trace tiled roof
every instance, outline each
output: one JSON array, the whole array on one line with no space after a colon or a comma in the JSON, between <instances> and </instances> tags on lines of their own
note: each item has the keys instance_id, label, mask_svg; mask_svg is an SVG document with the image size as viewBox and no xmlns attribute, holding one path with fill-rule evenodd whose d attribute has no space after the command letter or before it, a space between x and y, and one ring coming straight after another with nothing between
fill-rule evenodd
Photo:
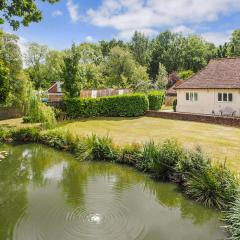
<instances>
[{"instance_id":1,"label":"tiled roof","mask_svg":"<svg viewBox=\"0 0 240 240\"><path fill-rule=\"evenodd\" d=\"M166 95L171 96L176 96L177 94L176 90L174 89L178 86L180 85L185 81L181 80L178 80L173 86L166 90Z\"/></svg>"},{"instance_id":2,"label":"tiled roof","mask_svg":"<svg viewBox=\"0 0 240 240\"><path fill-rule=\"evenodd\" d=\"M207 66L202 70L192 77L187 80L176 88L177 89L209 89L207 88L213 89L215 88L240 89L240 58L224 58L226 59L221 59L211 60Z\"/></svg>"}]
</instances>

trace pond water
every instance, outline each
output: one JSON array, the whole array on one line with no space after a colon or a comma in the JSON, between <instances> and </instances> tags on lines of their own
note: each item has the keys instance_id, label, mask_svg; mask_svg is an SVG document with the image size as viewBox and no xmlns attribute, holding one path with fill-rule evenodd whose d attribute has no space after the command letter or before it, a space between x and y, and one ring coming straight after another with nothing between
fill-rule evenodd
<instances>
[{"instance_id":1,"label":"pond water","mask_svg":"<svg viewBox=\"0 0 240 240\"><path fill-rule=\"evenodd\" d=\"M218 221L219 214L213 210L207 209L184 198L182 194L178 192L175 185L163 183L156 183L147 176L127 167L106 163L79 163L70 154L59 152L41 145L31 144L15 146L7 145L0 146L0 150L6 150L10 155L0 162L0 240L80 240L158 240L203 240L224 239L224 233L220 227L222 223Z\"/></svg>"}]
</instances>

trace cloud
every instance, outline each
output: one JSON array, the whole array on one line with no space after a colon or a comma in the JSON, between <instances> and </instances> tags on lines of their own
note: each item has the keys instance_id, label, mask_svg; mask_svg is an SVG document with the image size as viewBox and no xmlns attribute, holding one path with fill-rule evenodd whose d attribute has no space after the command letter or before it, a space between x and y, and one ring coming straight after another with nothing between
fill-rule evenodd
<instances>
[{"instance_id":1,"label":"cloud","mask_svg":"<svg viewBox=\"0 0 240 240\"><path fill-rule=\"evenodd\" d=\"M187 35L195 33L195 32L194 30L183 25L178 25L180 26L173 27L171 30L172 32L177 33L181 33L185 35Z\"/></svg>"},{"instance_id":2,"label":"cloud","mask_svg":"<svg viewBox=\"0 0 240 240\"><path fill-rule=\"evenodd\" d=\"M143 33L145 36L152 37L156 36L158 32L152 29L147 29L147 28L145 29L131 29L124 31L119 32L117 36L117 38L119 38L125 40L130 40L132 37L135 31L137 31Z\"/></svg>"},{"instance_id":3,"label":"cloud","mask_svg":"<svg viewBox=\"0 0 240 240\"><path fill-rule=\"evenodd\" d=\"M78 10L79 6L76 4L74 4L73 0L67 0L67 8L69 12L70 17L72 22L77 22L79 19Z\"/></svg>"},{"instance_id":4,"label":"cloud","mask_svg":"<svg viewBox=\"0 0 240 240\"><path fill-rule=\"evenodd\" d=\"M124 0L102 0L101 4L96 8L89 8L86 13L87 21L96 26L101 27L112 27L118 31L119 31L119 36L123 37L127 37L128 33L134 30L143 30L147 29L150 32L160 28L169 28L177 32L181 31L185 33L193 33L193 30L184 25L192 25L214 21L216 21L222 15L240 11L240 0L209 0L207 1L199 0Z\"/></svg>"},{"instance_id":5,"label":"cloud","mask_svg":"<svg viewBox=\"0 0 240 240\"><path fill-rule=\"evenodd\" d=\"M202 33L201 35L203 38L209 42L213 43L218 46L224 44L225 42L229 42L231 35L233 31L234 30L228 30L230 31L218 32L210 32Z\"/></svg>"},{"instance_id":6,"label":"cloud","mask_svg":"<svg viewBox=\"0 0 240 240\"><path fill-rule=\"evenodd\" d=\"M86 42L93 42L94 40L92 36L87 36L85 39Z\"/></svg>"},{"instance_id":7,"label":"cloud","mask_svg":"<svg viewBox=\"0 0 240 240\"><path fill-rule=\"evenodd\" d=\"M62 11L58 10L56 10L52 12L52 16L55 17L63 15Z\"/></svg>"},{"instance_id":8,"label":"cloud","mask_svg":"<svg viewBox=\"0 0 240 240\"><path fill-rule=\"evenodd\" d=\"M19 36L18 44L20 48L22 56L23 56L23 60L24 60L24 56L26 55L27 51L27 46L26 46L28 42L27 39L21 36ZM25 61L23 61L23 65L24 69L26 66Z\"/></svg>"}]
</instances>

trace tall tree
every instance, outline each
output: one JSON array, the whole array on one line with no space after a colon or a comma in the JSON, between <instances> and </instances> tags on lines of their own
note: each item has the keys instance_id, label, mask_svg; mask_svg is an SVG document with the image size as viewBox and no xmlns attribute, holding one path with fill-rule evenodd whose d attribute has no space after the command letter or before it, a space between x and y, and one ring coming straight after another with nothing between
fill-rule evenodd
<instances>
[{"instance_id":1,"label":"tall tree","mask_svg":"<svg viewBox=\"0 0 240 240\"><path fill-rule=\"evenodd\" d=\"M160 63L159 64L159 69L156 81L156 84L159 89L165 89L168 82L168 74L164 65Z\"/></svg>"},{"instance_id":2,"label":"tall tree","mask_svg":"<svg viewBox=\"0 0 240 240\"><path fill-rule=\"evenodd\" d=\"M235 56L239 57L240 55L240 29L235 30L232 34L232 36L229 44L228 55L231 56Z\"/></svg>"},{"instance_id":3,"label":"tall tree","mask_svg":"<svg viewBox=\"0 0 240 240\"><path fill-rule=\"evenodd\" d=\"M46 86L46 69L44 65L48 51L48 47L47 46L38 44L33 42L34 43L29 43L27 47L27 52L25 56L25 61L28 67L28 71L30 78L33 82L35 86L36 89L39 89L45 86Z\"/></svg>"},{"instance_id":4,"label":"tall tree","mask_svg":"<svg viewBox=\"0 0 240 240\"><path fill-rule=\"evenodd\" d=\"M79 64L81 57L80 53L77 48L75 44L72 44L72 46L70 50L64 58L64 63L62 71L62 77L64 81L63 87L65 92L68 97L76 97L80 95L80 93L83 83L79 80L81 79L79 75Z\"/></svg>"},{"instance_id":5,"label":"tall tree","mask_svg":"<svg viewBox=\"0 0 240 240\"><path fill-rule=\"evenodd\" d=\"M128 51L119 47L114 47L111 51L109 57L106 62L105 64L107 79L107 85L111 87L132 88L133 88L141 82L148 82L149 80L146 70L146 69L135 62L133 57L131 53Z\"/></svg>"},{"instance_id":6,"label":"tall tree","mask_svg":"<svg viewBox=\"0 0 240 240\"><path fill-rule=\"evenodd\" d=\"M1 0L0 5L0 13L1 11L0 20L0 24L4 24L6 20L11 26L12 26L14 30L18 29L20 25L28 26L31 22L38 22L42 20L42 12L37 8L36 1L34 0ZM54 3L58 1L59 0L48 0L46 1L50 3ZM42 0L42 2L45 2L46 0Z\"/></svg>"},{"instance_id":7,"label":"tall tree","mask_svg":"<svg viewBox=\"0 0 240 240\"><path fill-rule=\"evenodd\" d=\"M132 52L135 59L140 65L145 66L147 63L148 54L149 40L143 33L135 31L135 32L130 43L130 48Z\"/></svg>"},{"instance_id":8,"label":"tall tree","mask_svg":"<svg viewBox=\"0 0 240 240\"><path fill-rule=\"evenodd\" d=\"M10 91L9 80L9 69L5 66L3 61L0 60L0 103L5 103Z\"/></svg>"}]
</instances>

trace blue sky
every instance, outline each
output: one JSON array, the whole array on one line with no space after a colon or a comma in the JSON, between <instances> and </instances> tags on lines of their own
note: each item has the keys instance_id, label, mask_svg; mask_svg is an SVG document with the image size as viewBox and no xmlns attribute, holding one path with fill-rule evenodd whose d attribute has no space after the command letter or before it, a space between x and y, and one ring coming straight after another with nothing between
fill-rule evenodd
<instances>
[{"instance_id":1,"label":"blue sky","mask_svg":"<svg viewBox=\"0 0 240 240\"><path fill-rule=\"evenodd\" d=\"M151 37L164 30L169 29L174 32L182 32L185 34L190 34L195 33L200 34L207 40L219 44L229 40L230 35L234 29L240 28L240 0L89 0L60 0L60 2L52 5L38 1L39 8L43 11L43 18L42 22L36 24L32 24L28 27L21 27L16 33L20 38L20 43L23 48L25 42L32 41L47 45L53 49L63 49L69 47L72 42L94 41L103 40L108 40L114 37L128 41L135 30L140 31ZM4 30L9 32L13 30L5 24Z\"/></svg>"}]
</instances>

